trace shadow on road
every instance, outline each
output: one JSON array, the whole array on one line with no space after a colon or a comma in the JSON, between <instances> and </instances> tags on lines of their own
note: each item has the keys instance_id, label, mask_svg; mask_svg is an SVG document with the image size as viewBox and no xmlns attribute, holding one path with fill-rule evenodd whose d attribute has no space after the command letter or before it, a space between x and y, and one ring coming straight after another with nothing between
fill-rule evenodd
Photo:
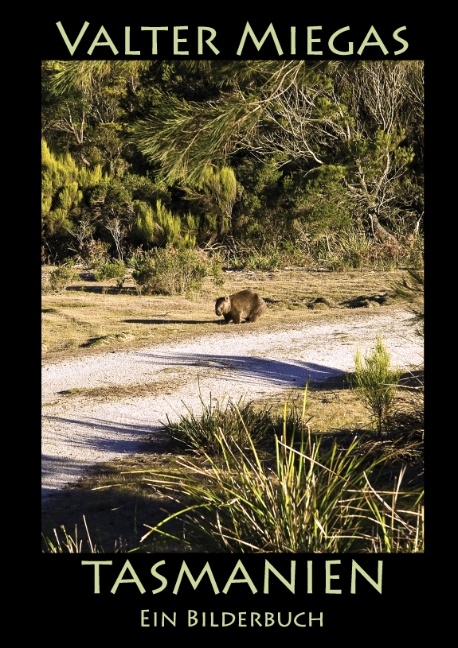
<instances>
[{"instance_id":1,"label":"shadow on road","mask_svg":"<svg viewBox=\"0 0 458 648\"><path fill-rule=\"evenodd\" d=\"M219 321L211 320L201 320L171 319L160 319L157 318L153 319L128 319L122 320L126 323L139 324L151 325L170 324L211 324L220 323L224 320Z\"/></svg>"},{"instance_id":2,"label":"shadow on road","mask_svg":"<svg viewBox=\"0 0 458 648\"><path fill-rule=\"evenodd\" d=\"M207 367L221 370L227 372L229 380L231 374L248 379L286 386L303 387L308 382L322 382L339 375L345 375L342 370L313 363L308 363L303 361L287 362L250 356L240 356L205 354L148 354L142 354L151 364L166 365L178 367Z\"/></svg>"}]
</instances>

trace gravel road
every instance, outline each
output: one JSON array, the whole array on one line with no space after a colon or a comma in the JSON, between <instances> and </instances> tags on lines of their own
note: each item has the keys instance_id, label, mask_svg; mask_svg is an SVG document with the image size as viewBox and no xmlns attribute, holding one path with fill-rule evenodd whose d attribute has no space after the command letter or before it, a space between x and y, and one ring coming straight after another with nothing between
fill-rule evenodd
<instances>
[{"instance_id":1,"label":"gravel road","mask_svg":"<svg viewBox=\"0 0 458 648\"><path fill-rule=\"evenodd\" d=\"M324 316L317 321L261 329L254 324L220 326L212 334L170 344L131 350L121 350L42 364L42 502L44 506L54 492L80 479L90 466L142 451L142 440L156 436L168 416L173 422L189 409L198 411L202 400L208 404L211 393L212 400L246 397L250 400L284 391L293 387L303 387L308 379L319 381L354 369L354 357L358 349L364 353L373 347L377 334L382 335L384 343L391 354L393 366L407 370L417 368L423 364L423 339L416 335L410 312L382 309L351 309L335 320L328 321Z\"/></svg>"}]
</instances>

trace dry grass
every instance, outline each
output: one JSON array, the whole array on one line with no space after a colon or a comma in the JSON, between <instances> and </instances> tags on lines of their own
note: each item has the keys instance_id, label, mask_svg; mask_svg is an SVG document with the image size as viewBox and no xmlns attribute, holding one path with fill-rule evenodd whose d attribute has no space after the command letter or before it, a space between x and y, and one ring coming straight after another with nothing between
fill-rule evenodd
<instances>
[{"instance_id":1,"label":"dry grass","mask_svg":"<svg viewBox=\"0 0 458 648\"><path fill-rule=\"evenodd\" d=\"M195 298L138 295L133 281L126 281L122 290L117 291L114 281L96 282L83 277L80 281L71 283L60 293L50 293L47 278L51 269L43 267L42 326L42 353L44 359L86 353L103 348L122 348L171 342L211 331L219 320L214 313L214 303L217 296L234 292L248 286L259 291L268 303L269 309L256 325L261 327L280 322L290 323L307 318L313 319L325 310L329 318L338 317L359 299L365 307L378 307L382 294L385 306L403 299L393 293L393 284L407 273L400 271L384 272L360 271L335 273L300 270L284 270L272 272L248 271L225 272L223 287L217 287L207 278L199 296Z\"/></svg>"}]
</instances>

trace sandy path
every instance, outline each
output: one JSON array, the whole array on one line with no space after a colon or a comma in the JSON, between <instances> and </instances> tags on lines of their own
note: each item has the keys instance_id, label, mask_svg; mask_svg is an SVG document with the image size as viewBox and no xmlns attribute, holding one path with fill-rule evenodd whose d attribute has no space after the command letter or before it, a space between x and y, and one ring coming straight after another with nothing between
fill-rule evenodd
<instances>
[{"instance_id":1,"label":"sandy path","mask_svg":"<svg viewBox=\"0 0 458 648\"><path fill-rule=\"evenodd\" d=\"M198 412L201 397L208 404L210 395L215 399L257 398L294 387L303 387L308 379L316 381L354 369L354 357L357 350L364 352L373 346L377 335L381 333L385 345L391 354L393 365L403 369L415 369L423 364L423 339L415 334L411 313L398 310L375 309L362 311L358 309L347 313L337 322L306 323L263 329L248 325L221 327L210 336L204 336L166 346L149 347L138 350L109 352L87 357L42 364L42 499L44 504L53 492L82 477L89 466L142 451L141 441L156 434L168 417L175 421L189 408ZM85 392L62 393L80 389L94 389L90 396ZM139 385L137 397L131 387ZM122 390L130 386L128 395Z\"/></svg>"}]
</instances>

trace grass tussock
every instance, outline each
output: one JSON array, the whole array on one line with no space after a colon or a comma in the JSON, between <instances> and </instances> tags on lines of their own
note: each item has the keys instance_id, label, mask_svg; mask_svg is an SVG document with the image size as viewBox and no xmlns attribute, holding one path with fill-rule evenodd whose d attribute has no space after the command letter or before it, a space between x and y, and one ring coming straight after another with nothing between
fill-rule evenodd
<instances>
[{"instance_id":1,"label":"grass tussock","mask_svg":"<svg viewBox=\"0 0 458 648\"><path fill-rule=\"evenodd\" d=\"M396 470L395 452L387 453L378 441L354 434L353 438L313 434L304 416L305 404L302 413L288 411L285 404L282 432L275 439L275 452L269 456L262 454L251 439L249 426L244 422L240 411L235 407L249 443L249 448L242 448L220 428L213 431L214 443L220 446L217 453L201 450L202 458L182 458L179 463L181 471L170 473L147 473L145 478L151 487L160 489L179 501L184 494L190 504L149 527L140 541L147 542L156 534L169 535L166 526L179 517L183 525L183 535L174 539L196 548L219 552L423 552L423 491L421 483L405 484L406 467L400 461Z\"/></svg>"},{"instance_id":2,"label":"grass tussock","mask_svg":"<svg viewBox=\"0 0 458 648\"><path fill-rule=\"evenodd\" d=\"M259 452L266 452L274 450L276 437L280 435L285 428L292 430L299 428L304 420L306 409L306 400L303 401L302 411L298 411L297 402L280 416L273 406L265 403L258 405L254 402L241 398L235 403L230 398L223 401L212 398L211 393L208 405L200 396L201 410L199 414L187 407L187 414L180 417L179 421L172 423L168 416L165 429L178 444L201 455L205 454L213 457L226 455L225 445L248 452L252 452L253 446Z\"/></svg>"},{"instance_id":3,"label":"grass tussock","mask_svg":"<svg viewBox=\"0 0 458 648\"><path fill-rule=\"evenodd\" d=\"M240 399L236 404L229 400L225 402L213 399L210 394L210 400L207 405L200 396L201 408L201 413L197 414L188 408L187 413L176 423L172 423L167 416L166 429L177 442L188 449L211 456L225 454L224 447L221 443L221 438L224 437L229 445L248 450L252 445L259 446L273 441L275 424L268 408L256 408L253 402Z\"/></svg>"},{"instance_id":4,"label":"grass tussock","mask_svg":"<svg viewBox=\"0 0 458 648\"><path fill-rule=\"evenodd\" d=\"M83 547L83 543L87 545L90 553L99 553L100 551L96 544L93 542L87 525L85 516L82 517L86 535L84 539L79 536L77 524L75 529L73 537L66 529L65 525L61 525L60 529L54 529L54 536L51 538L42 533L44 547L44 552L58 554L67 553L82 553Z\"/></svg>"}]
</instances>

